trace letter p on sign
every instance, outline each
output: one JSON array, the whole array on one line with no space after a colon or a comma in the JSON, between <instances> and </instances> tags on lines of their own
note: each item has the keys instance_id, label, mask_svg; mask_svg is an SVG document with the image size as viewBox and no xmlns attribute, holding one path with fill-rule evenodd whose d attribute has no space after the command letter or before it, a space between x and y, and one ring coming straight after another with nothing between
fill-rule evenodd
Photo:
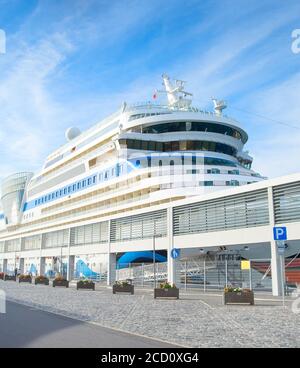
<instances>
[{"instance_id":1,"label":"letter p on sign","mask_svg":"<svg viewBox=\"0 0 300 368\"><path fill-rule=\"evenodd\" d=\"M283 240L287 240L287 231L286 227L274 227L273 230L274 240L277 241Z\"/></svg>"}]
</instances>

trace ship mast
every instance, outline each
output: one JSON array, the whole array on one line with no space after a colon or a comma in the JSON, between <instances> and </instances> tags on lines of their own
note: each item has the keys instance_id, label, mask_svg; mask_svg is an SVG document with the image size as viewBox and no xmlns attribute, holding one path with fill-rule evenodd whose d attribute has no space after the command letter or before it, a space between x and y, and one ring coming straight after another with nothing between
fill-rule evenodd
<instances>
[{"instance_id":1,"label":"ship mast","mask_svg":"<svg viewBox=\"0 0 300 368\"><path fill-rule=\"evenodd\" d=\"M163 84L165 88L165 90L160 91L156 91L160 93L165 93L167 94L168 104L170 108L183 109L188 109L191 104L192 100L185 97L188 96L192 96L192 94L184 90L184 87L186 82L178 79L174 80L174 82L170 80L170 78L167 74L163 74L162 76L163 80Z\"/></svg>"}]
</instances>

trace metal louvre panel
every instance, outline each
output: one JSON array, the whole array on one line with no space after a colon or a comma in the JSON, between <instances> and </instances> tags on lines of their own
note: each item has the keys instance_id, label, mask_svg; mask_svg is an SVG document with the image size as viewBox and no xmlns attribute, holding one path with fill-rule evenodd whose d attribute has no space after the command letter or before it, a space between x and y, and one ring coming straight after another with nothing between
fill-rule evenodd
<instances>
[{"instance_id":1,"label":"metal louvre panel","mask_svg":"<svg viewBox=\"0 0 300 368\"><path fill-rule=\"evenodd\" d=\"M51 248L56 247L67 246L68 244L68 230L66 229L64 230L56 231L44 234L43 237L43 248Z\"/></svg>"},{"instance_id":2,"label":"metal louvre panel","mask_svg":"<svg viewBox=\"0 0 300 368\"><path fill-rule=\"evenodd\" d=\"M29 237L24 238L24 242L23 244L24 250L26 250L39 249L40 247L41 236L39 235L35 236Z\"/></svg>"},{"instance_id":3,"label":"metal louvre panel","mask_svg":"<svg viewBox=\"0 0 300 368\"><path fill-rule=\"evenodd\" d=\"M275 216L275 222L278 223L300 221L300 182L293 182L295 183L284 184L286 185L275 186L273 189L274 208Z\"/></svg>"},{"instance_id":4,"label":"metal louvre panel","mask_svg":"<svg viewBox=\"0 0 300 368\"><path fill-rule=\"evenodd\" d=\"M7 240L5 243L5 248L4 248L6 252L20 251L21 247L20 239L13 239L11 240Z\"/></svg>"},{"instance_id":5,"label":"metal louvre panel","mask_svg":"<svg viewBox=\"0 0 300 368\"><path fill-rule=\"evenodd\" d=\"M264 225L269 223L268 203L268 198L267 189L263 189L255 192L231 196L224 199L223 198L186 205L174 208L173 215L174 220L173 225L174 235L181 235L185 234L226 230L238 228L258 226Z\"/></svg>"},{"instance_id":6,"label":"metal louvre panel","mask_svg":"<svg viewBox=\"0 0 300 368\"><path fill-rule=\"evenodd\" d=\"M85 172L85 164L81 164L77 166L52 179L51 179L44 183L39 185L32 189L28 191L28 197L30 197L40 193L41 192L46 190L73 178Z\"/></svg>"},{"instance_id":7,"label":"metal louvre panel","mask_svg":"<svg viewBox=\"0 0 300 368\"><path fill-rule=\"evenodd\" d=\"M100 223L100 242L108 242L108 221Z\"/></svg>"},{"instance_id":8,"label":"metal louvre panel","mask_svg":"<svg viewBox=\"0 0 300 368\"><path fill-rule=\"evenodd\" d=\"M71 236L71 241L70 246L80 245L84 245L100 243L104 243L108 241L108 221L105 222L97 223L80 226L72 229Z\"/></svg>"},{"instance_id":9,"label":"metal louvre panel","mask_svg":"<svg viewBox=\"0 0 300 368\"><path fill-rule=\"evenodd\" d=\"M124 218L112 220L111 225L111 232L110 236L112 242L131 240L138 239L150 238L154 236L154 235L158 237L166 236L167 232L167 214L166 210L162 210L144 214L131 216Z\"/></svg>"},{"instance_id":10,"label":"metal louvre panel","mask_svg":"<svg viewBox=\"0 0 300 368\"><path fill-rule=\"evenodd\" d=\"M93 231L92 225L85 225L84 228L84 243L87 244L91 244L92 242L92 229Z\"/></svg>"},{"instance_id":11,"label":"metal louvre panel","mask_svg":"<svg viewBox=\"0 0 300 368\"><path fill-rule=\"evenodd\" d=\"M97 224L92 224L92 243L95 243L100 242L100 223L95 223Z\"/></svg>"},{"instance_id":12,"label":"metal louvre panel","mask_svg":"<svg viewBox=\"0 0 300 368\"><path fill-rule=\"evenodd\" d=\"M84 242L84 226L80 226L80 227L75 228L75 242L76 246L78 244L83 244Z\"/></svg>"}]
</instances>

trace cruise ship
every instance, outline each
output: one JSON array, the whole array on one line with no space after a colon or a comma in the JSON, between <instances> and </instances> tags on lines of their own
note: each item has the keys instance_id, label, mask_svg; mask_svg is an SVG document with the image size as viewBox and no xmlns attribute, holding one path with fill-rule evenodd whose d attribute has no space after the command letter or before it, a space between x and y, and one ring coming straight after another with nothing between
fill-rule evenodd
<instances>
[{"instance_id":1,"label":"cruise ship","mask_svg":"<svg viewBox=\"0 0 300 368\"><path fill-rule=\"evenodd\" d=\"M106 269L106 259L99 249L106 243L109 236L126 238L126 232L132 231L125 226L112 228L108 219L131 214L134 210L153 207L192 196L203 195L230 187L247 185L266 179L252 169L252 158L244 148L249 136L238 121L225 115L226 101L212 99L213 111L209 112L193 106L191 93L186 91L184 81L171 79L165 73L162 77L164 89L155 91L151 102L139 103L132 105L125 103L114 113L84 132L73 126L66 131L66 143L48 156L41 170L37 173L23 172L4 178L1 185L0 234L0 253L6 253L6 260L0 260L0 269L13 270L16 266L24 272L39 273L55 273L58 262L65 264L66 248L71 246L74 251L74 272L96 274ZM138 260L151 260L153 255L148 251L135 251L118 254L119 262L134 262ZM158 229L164 224L158 214L153 223ZM156 254L157 261L163 261L167 256L161 251ZM43 249L44 265L40 265L40 253ZM31 257L21 256L25 251L31 251ZM165 104L157 103L158 95L160 100L166 100Z\"/></svg>"}]
</instances>

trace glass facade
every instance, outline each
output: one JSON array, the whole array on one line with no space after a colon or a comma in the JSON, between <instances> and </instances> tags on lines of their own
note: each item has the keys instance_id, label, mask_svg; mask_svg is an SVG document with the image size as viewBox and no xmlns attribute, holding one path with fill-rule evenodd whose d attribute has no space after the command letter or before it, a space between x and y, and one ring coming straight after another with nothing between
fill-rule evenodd
<instances>
[{"instance_id":1,"label":"glass facade","mask_svg":"<svg viewBox=\"0 0 300 368\"><path fill-rule=\"evenodd\" d=\"M138 132L156 134L164 133L185 131L204 132L216 133L221 134L228 135L235 138L242 140L242 136L239 131L226 125L208 122L168 122L170 123L165 123L144 127L137 127L132 129L133 132Z\"/></svg>"},{"instance_id":2,"label":"glass facade","mask_svg":"<svg viewBox=\"0 0 300 368\"><path fill-rule=\"evenodd\" d=\"M216 152L226 154L232 156L236 156L237 150L230 146L222 143L205 141L198 141L186 140L178 141L162 142L148 141L133 139L120 139L119 142L121 147L125 147L129 149L141 150L154 151L164 152L181 151L205 151Z\"/></svg>"}]
</instances>

